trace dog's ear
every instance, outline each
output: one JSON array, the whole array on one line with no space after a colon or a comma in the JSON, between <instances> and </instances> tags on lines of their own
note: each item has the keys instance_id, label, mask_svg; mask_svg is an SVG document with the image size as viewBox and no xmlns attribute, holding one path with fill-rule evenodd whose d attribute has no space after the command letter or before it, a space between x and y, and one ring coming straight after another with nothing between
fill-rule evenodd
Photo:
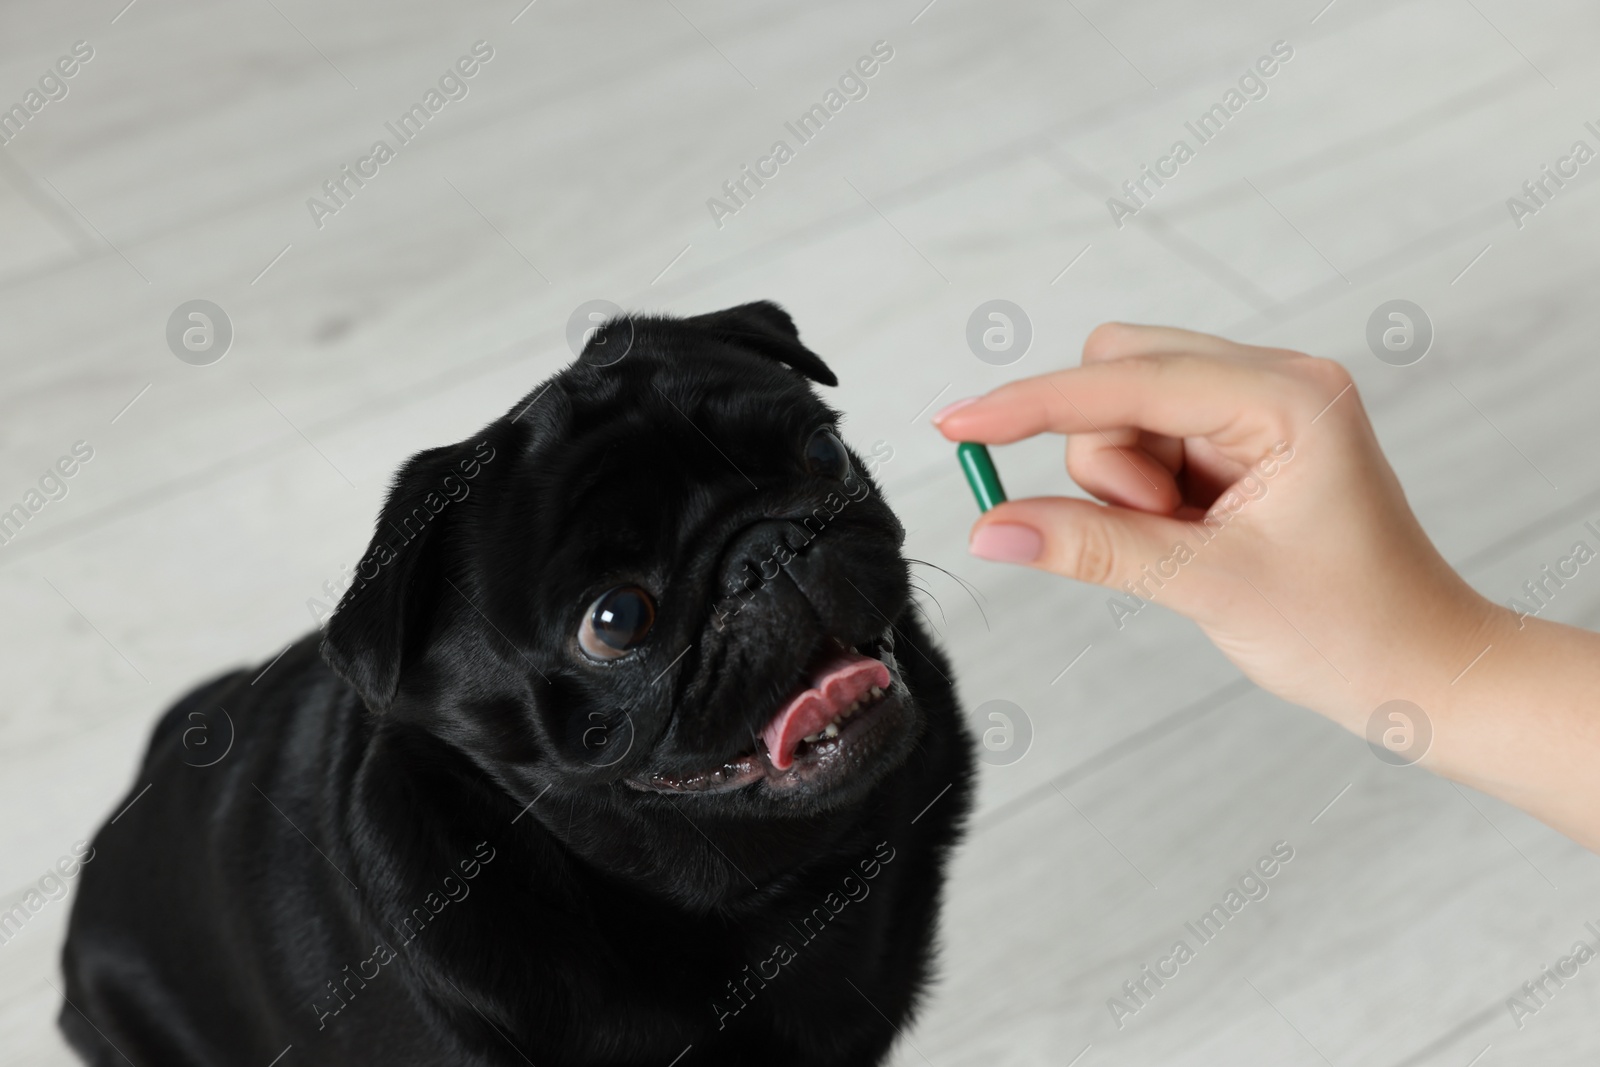
<instances>
[{"instance_id":1,"label":"dog's ear","mask_svg":"<svg viewBox=\"0 0 1600 1067\"><path fill-rule=\"evenodd\" d=\"M796 326L787 312L771 301L757 301L711 313L687 318L683 322L706 331L717 337L783 363L809 379L828 386L836 386L839 380L817 355L800 342Z\"/></svg>"},{"instance_id":2,"label":"dog's ear","mask_svg":"<svg viewBox=\"0 0 1600 1067\"><path fill-rule=\"evenodd\" d=\"M403 666L422 652L438 604L447 584L449 554L445 550L449 532L460 521L457 512L475 489L484 464L494 459L494 449L487 439L431 449L412 457L395 477L371 541L333 615L329 618L321 647L324 660L357 691L369 708L378 713L386 709L396 697Z\"/></svg>"}]
</instances>

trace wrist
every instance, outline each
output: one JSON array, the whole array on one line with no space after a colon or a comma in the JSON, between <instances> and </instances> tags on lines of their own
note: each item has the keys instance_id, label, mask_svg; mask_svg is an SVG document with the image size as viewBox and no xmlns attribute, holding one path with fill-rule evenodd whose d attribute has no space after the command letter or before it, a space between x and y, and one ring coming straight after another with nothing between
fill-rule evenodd
<instances>
[{"instance_id":1,"label":"wrist","mask_svg":"<svg viewBox=\"0 0 1600 1067\"><path fill-rule=\"evenodd\" d=\"M1482 764L1480 749L1487 738L1483 726L1496 720L1504 722L1502 680L1518 651L1519 621L1516 614L1469 589L1470 599L1465 598L1457 605L1458 623L1441 641L1427 671L1427 684L1418 685L1419 698L1415 698L1429 718L1434 737L1429 750L1419 761L1422 766L1451 778L1462 779L1470 767Z\"/></svg>"},{"instance_id":2,"label":"wrist","mask_svg":"<svg viewBox=\"0 0 1600 1067\"><path fill-rule=\"evenodd\" d=\"M1453 733L1482 695L1481 679L1488 674L1485 663L1506 648L1519 623L1514 613L1486 599L1452 573L1444 591L1411 599L1416 610L1390 612L1391 626L1374 630L1369 656L1375 670L1354 664L1348 701L1344 700L1336 719L1350 731L1391 749L1396 762L1417 763L1443 774L1452 772L1437 763L1453 747L1441 743L1441 734ZM1386 735L1395 710L1414 721L1396 735Z\"/></svg>"}]
</instances>

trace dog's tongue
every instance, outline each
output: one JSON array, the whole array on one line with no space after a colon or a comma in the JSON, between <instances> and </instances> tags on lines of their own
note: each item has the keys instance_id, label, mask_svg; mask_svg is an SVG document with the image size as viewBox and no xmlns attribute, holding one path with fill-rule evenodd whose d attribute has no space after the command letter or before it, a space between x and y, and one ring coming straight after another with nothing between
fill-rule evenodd
<instances>
[{"instance_id":1,"label":"dog's tongue","mask_svg":"<svg viewBox=\"0 0 1600 1067\"><path fill-rule=\"evenodd\" d=\"M786 770L792 765L794 753L801 739L821 731L873 687L886 688L891 684L887 666L879 660L850 650L842 650L826 661L814 675L809 686L790 699L779 711L764 730L762 735L772 764L778 771Z\"/></svg>"}]
</instances>

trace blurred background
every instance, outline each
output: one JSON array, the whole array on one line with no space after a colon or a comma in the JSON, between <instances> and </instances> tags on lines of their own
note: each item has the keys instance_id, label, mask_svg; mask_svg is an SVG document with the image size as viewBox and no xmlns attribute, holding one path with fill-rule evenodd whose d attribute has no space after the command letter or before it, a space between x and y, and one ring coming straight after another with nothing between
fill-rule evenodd
<instances>
[{"instance_id":1,"label":"blurred background","mask_svg":"<svg viewBox=\"0 0 1600 1067\"><path fill-rule=\"evenodd\" d=\"M978 808L949 886L938 982L895 1054L899 1065L1369 1064L1386 1066L1592 1063L1600 1050L1600 964L1585 967L1526 1014L1507 1002L1580 941L1600 941L1600 860L1500 802L1377 757L1363 740L1255 690L1187 623L1156 605L1116 626L1105 592L969 559L964 540L975 510L950 448L926 422L936 407L1018 376L1076 363L1085 332L1106 318L1176 324L1337 358L1350 368L1417 512L1448 558L1489 598L1507 602L1600 523L1600 364L1596 360L1600 143L1599 9L1570 0L1405 0L734 3L729 0L514 0L456 3L98 0L0 5L0 624L0 906L20 901L122 801L157 714L200 679L245 662L263 666L315 621L365 546L387 477L413 451L467 436L572 358L568 321L590 302L685 314L771 297L838 372L849 443L893 454L876 472L910 532L908 554L950 570L918 569L974 725L987 736ZM0 943L0 1062L67 1064L54 1024L66 901L46 898ZM1166 985L1136 1001L1124 991L1274 847L1293 857ZM1057 440L995 450L1011 496L1069 491ZM1600 623L1600 570L1584 569L1549 598L1545 618Z\"/></svg>"}]
</instances>

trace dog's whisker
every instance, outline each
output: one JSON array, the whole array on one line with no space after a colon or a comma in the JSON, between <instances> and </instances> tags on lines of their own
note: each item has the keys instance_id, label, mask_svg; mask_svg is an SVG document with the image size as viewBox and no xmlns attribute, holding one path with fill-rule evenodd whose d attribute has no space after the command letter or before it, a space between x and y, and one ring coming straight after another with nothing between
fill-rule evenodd
<instances>
[{"instance_id":1,"label":"dog's whisker","mask_svg":"<svg viewBox=\"0 0 1600 1067\"><path fill-rule=\"evenodd\" d=\"M913 587L933 602L940 613L941 619L947 627L948 619L937 596L929 588L913 582ZM926 613L914 599L913 606L927 618Z\"/></svg>"},{"instance_id":2,"label":"dog's whisker","mask_svg":"<svg viewBox=\"0 0 1600 1067\"><path fill-rule=\"evenodd\" d=\"M956 581L965 592L969 595L983 620L986 630L990 628L987 617L979 598L987 599L976 586L945 568L925 560L915 559L907 557L907 562L928 567L941 572Z\"/></svg>"},{"instance_id":3,"label":"dog's whisker","mask_svg":"<svg viewBox=\"0 0 1600 1067\"><path fill-rule=\"evenodd\" d=\"M933 623L930 617L920 604L913 601L911 606L930 628L943 637L943 631L941 627Z\"/></svg>"},{"instance_id":4,"label":"dog's whisker","mask_svg":"<svg viewBox=\"0 0 1600 1067\"><path fill-rule=\"evenodd\" d=\"M965 589L976 599L981 598L987 601L987 596L972 583L944 567L929 561L907 557L907 562L929 567L942 573L953 579Z\"/></svg>"}]
</instances>

